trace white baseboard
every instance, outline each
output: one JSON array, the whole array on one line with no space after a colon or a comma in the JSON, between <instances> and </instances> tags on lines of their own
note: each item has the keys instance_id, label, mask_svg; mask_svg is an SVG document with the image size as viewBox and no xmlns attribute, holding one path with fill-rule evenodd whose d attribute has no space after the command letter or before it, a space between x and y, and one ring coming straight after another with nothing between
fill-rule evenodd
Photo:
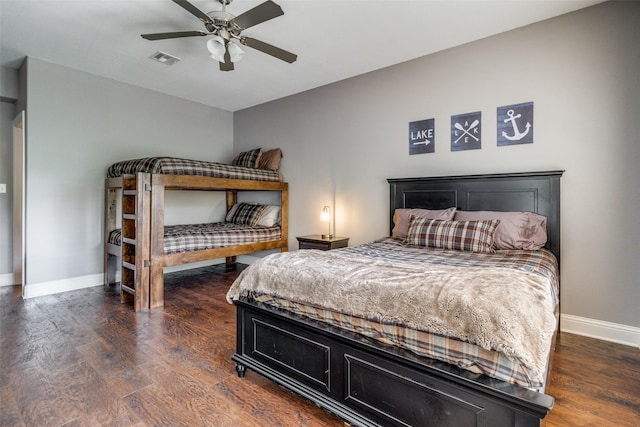
<instances>
[{"instance_id":1,"label":"white baseboard","mask_svg":"<svg viewBox=\"0 0 640 427\"><path fill-rule=\"evenodd\" d=\"M630 346L640 348L640 328L592 319L566 314L561 314L560 327L561 325L561 331L594 338L606 341L613 342Z\"/></svg>"},{"instance_id":2,"label":"white baseboard","mask_svg":"<svg viewBox=\"0 0 640 427\"><path fill-rule=\"evenodd\" d=\"M168 273L181 271L213 265L224 263L226 259L222 258L221 259L217 259L197 262L166 267L163 268L164 273Z\"/></svg>"},{"instance_id":3,"label":"white baseboard","mask_svg":"<svg viewBox=\"0 0 640 427\"><path fill-rule=\"evenodd\" d=\"M104 285L104 276L101 272L100 274L96 274L72 278L53 281L30 284L24 287L23 298L29 298L71 291L85 288Z\"/></svg>"},{"instance_id":4,"label":"white baseboard","mask_svg":"<svg viewBox=\"0 0 640 427\"><path fill-rule=\"evenodd\" d=\"M0 274L0 287L5 286L12 286L14 285L13 280L14 276L13 273L7 273L5 274Z\"/></svg>"},{"instance_id":5,"label":"white baseboard","mask_svg":"<svg viewBox=\"0 0 640 427\"><path fill-rule=\"evenodd\" d=\"M225 262L225 258L210 260L198 262L184 264L173 266L165 267L163 270L165 274L168 273L183 271L198 268L221 264ZM245 256L238 256L238 262L249 264L255 260L260 258L248 257L246 258L254 258L250 260L241 260L241 258ZM117 269L115 280L119 283L121 276L121 271Z\"/></svg>"}]
</instances>

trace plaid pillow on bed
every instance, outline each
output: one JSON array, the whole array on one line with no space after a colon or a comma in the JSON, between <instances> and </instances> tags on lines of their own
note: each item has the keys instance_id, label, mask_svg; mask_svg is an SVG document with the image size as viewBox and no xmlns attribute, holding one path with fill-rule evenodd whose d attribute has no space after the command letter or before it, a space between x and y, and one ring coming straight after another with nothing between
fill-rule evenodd
<instances>
[{"instance_id":1,"label":"plaid pillow on bed","mask_svg":"<svg viewBox=\"0 0 640 427\"><path fill-rule=\"evenodd\" d=\"M259 162L262 155L262 151L261 147L256 149L240 153L232 160L231 165L236 166L246 167L253 168L257 168Z\"/></svg>"},{"instance_id":2,"label":"plaid pillow on bed","mask_svg":"<svg viewBox=\"0 0 640 427\"><path fill-rule=\"evenodd\" d=\"M407 239L407 244L415 246L425 246L437 248L458 250L487 253L494 253L493 242L493 236L500 220L473 221L455 221L435 220L411 216L410 221Z\"/></svg>"},{"instance_id":3,"label":"plaid pillow on bed","mask_svg":"<svg viewBox=\"0 0 640 427\"><path fill-rule=\"evenodd\" d=\"M249 203L240 203L233 206L226 216L226 221L231 223L248 225L254 227L257 225L267 209L268 209L268 205L264 205Z\"/></svg>"}]
</instances>

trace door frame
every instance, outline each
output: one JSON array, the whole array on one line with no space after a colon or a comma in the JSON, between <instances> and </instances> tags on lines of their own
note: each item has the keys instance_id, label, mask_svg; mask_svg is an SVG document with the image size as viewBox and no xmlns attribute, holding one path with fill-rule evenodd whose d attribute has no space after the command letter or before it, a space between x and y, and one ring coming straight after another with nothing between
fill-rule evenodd
<instances>
[{"instance_id":1,"label":"door frame","mask_svg":"<svg viewBox=\"0 0 640 427\"><path fill-rule=\"evenodd\" d=\"M27 283L26 272L26 114L23 109L13 120L13 241L12 245L13 251L13 280L15 285L21 285L21 294L24 298Z\"/></svg>"}]
</instances>

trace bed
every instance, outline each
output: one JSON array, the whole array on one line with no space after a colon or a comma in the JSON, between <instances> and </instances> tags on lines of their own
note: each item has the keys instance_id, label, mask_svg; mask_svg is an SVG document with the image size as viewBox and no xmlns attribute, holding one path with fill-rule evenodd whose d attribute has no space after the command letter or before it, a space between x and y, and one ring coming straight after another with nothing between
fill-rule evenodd
<instances>
[{"instance_id":1,"label":"bed","mask_svg":"<svg viewBox=\"0 0 640 427\"><path fill-rule=\"evenodd\" d=\"M476 258L452 256L453 251L433 250L439 275L431 274L429 281L453 307L469 295L463 286L476 287L472 304L458 308L453 317L424 320L421 310L434 302L424 297L416 303L397 283L423 286L422 265L424 248L410 246L396 258L394 246L408 246L398 239L386 238L366 245L322 253L318 251L300 251L267 257L244 270L226 296L237 307L237 347L233 358L239 376L244 376L248 368L288 388L352 424L360 426L482 426L538 426L553 405L553 398L545 393L554 341L559 325L560 190L561 171L400 179L390 179L390 231L393 231L395 209L419 208L435 210L524 212L545 216L546 240L541 250L508 250L478 255L497 263L491 266L477 264ZM502 335L489 334L474 307L481 301L499 315L522 313L523 324L508 319L494 322ZM466 365L442 356L455 341L462 346L470 344L477 357L474 363ZM376 312L373 300L389 301L398 300L385 305L385 312ZM367 311L377 321L379 330L361 320ZM480 325L468 342L457 335L474 327ZM359 289L342 286L358 275L365 279L356 283ZM498 264L497 257L516 267L517 274ZM380 294L373 294L377 281L390 289ZM285 262L296 266L289 276L280 257L286 256ZM347 309L334 310L342 298L349 301ZM488 273L505 276L496 291L496 277ZM307 294L325 295L318 300L307 300ZM532 322L536 318L532 333L522 329ZM410 332L396 332L399 322ZM454 300L450 290L463 289ZM439 262L436 253L451 260ZM482 360L497 359L483 365Z\"/></svg>"},{"instance_id":2,"label":"bed","mask_svg":"<svg viewBox=\"0 0 640 427\"><path fill-rule=\"evenodd\" d=\"M288 185L277 170L279 166L271 168L257 168L262 152L258 149L236 156L232 165L168 157L135 159L115 163L108 168L106 177L104 281L107 286L116 283L116 273L119 268L121 301L131 303L136 311L164 306L164 267L222 258L227 262L235 262L236 256L267 250L288 251ZM278 220L266 226L255 224L257 210L237 212L235 223L223 222L211 224L190 224L165 227L165 191L226 191L227 220L234 208L250 208L247 203L238 203L238 191L271 191L279 193ZM266 204L257 207L266 209Z\"/></svg>"}]
</instances>

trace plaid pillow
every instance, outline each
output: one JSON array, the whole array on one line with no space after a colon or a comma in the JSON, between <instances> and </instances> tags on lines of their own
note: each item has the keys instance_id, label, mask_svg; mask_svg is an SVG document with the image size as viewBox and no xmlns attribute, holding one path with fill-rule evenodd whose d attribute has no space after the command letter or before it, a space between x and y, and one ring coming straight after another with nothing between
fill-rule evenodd
<instances>
[{"instance_id":1,"label":"plaid pillow","mask_svg":"<svg viewBox=\"0 0 640 427\"><path fill-rule=\"evenodd\" d=\"M243 224L255 227L259 222L265 212L268 208L268 205L264 205L249 203L240 203L233 206L226 216L226 221L237 224Z\"/></svg>"},{"instance_id":2,"label":"plaid pillow","mask_svg":"<svg viewBox=\"0 0 640 427\"><path fill-rule=\"evenodd\" d=\"M262 152L262 148L258 148L253 150L242 152L239 154L232 160L231 165L235 166L239 166L253 168L257 168Z\"/></svg>"},{"instance_id":3,"label":"plaid pillow","mask_svg":"<svg viewBox=\"0 0 640 427\"><path fill-rule=\"evenodd\" d=\"M435 220L424 218L420 218L412 216L410 219L407 241L409 245L468 251L486 253L494 253L493 242L493 235L500 221L498 219L482 221L455 221Z\"/></svg>"}]
</instances>

